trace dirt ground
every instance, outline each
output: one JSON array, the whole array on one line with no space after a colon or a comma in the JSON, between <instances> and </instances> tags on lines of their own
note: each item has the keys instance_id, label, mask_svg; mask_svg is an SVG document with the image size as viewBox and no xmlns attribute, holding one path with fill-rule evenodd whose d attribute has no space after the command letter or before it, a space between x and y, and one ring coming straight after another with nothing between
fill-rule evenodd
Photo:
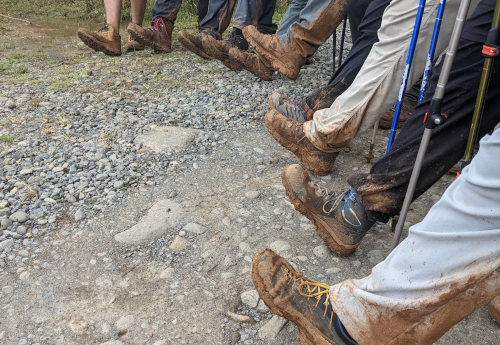
<instances>
[{"instance_id":1,"label":"dirt ground","mask_svg":"<svg viewBox=\"0 0 500 345\"><path fill-rule=\"evenodd\" d=\"M263 305L252 307L241 302L241 294L253 289L250 267L253 252L270 246L296 265L300 271L313 279L333 284L348 278L358 278L368 275L371 269L388 254L392 237L389 225L378 225L367 235L353 256L345 258L336 256L323 245L310 222L293 208L288 201L281 183L282 167L296 162L296 157L279 146L261 123L252 128L244 127L220 133L222 140L208 152L196 155L196 165L191 162L178 163L184 168L164 178L157 186L138 186L128 188L124 197L115 205L94 214L83 222L76 222L70 217L59 219L56 229L36 239L39 245L27 251L20 247L6 253L5 264L0 271L0 344L155 344L241 344L298 345L296 328L290 323L269 326L271 333L262 333L272 316ZM114 236L136 224L158 200L169 199L179 204L183 212L183 218L160 238L139 246L125 245L116 241ZM443 345L468 344L500 344L500 327L491 320L483 307L450 330L438 343ZM332 190L343 191L347 187L346 178L353 173L368 171L370 166L364 159L370 134L366 133L355 140L350 151L341 153L330 176L313 179ZM420 221L454 177L446 176L413 204L406 225ZM58 49L77 55L81 51L64 49L75 42L65 40L62 35L56 39ZM387 131L379 133L375 157L383 155ZM187 240L184 250L172 250L170 246L177 236ZM187 223L198 223L204 229L200 234L184 230ZM16 51L20 49L19 37L2 43ZM44 43L35 49L52 50L53 44Z\"/></svg>"}]
</instances>

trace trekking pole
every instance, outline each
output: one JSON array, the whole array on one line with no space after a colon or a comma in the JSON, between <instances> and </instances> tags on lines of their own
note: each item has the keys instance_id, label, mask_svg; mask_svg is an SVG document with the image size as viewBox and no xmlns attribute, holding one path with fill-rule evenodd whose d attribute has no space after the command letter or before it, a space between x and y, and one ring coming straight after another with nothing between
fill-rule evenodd
<instances>
[{"instance_id":1,"label":"trekking pole","mask_svg":"<svg viewBox=\"0 0 500 345\"><path fill-rule=\"evenodd\" d=\"M493 61L493 59L499 57L500 43L500 32L499 28L500 24L500 0L497 0L491 28L488 33L482 52L485 57L485 60L479 86L478 93L473 114L470 132L466 148L464 160L462 161L461 168L462 169L469 164L473 157L483 110L491 74L491 68Z\"/></svg>"},{"instance_id":2,"label":"trekking pole","mask_svg":"<svg viewBox=\"0 0 500 345\"><path fill-rule=\"evenodd\" d=\"M390 133L389 139L386 150L386 154L388 153L393 142L399 119L400 112L402 107L407 84L415 49L422 19L423 13L425 6L425 0L420 0L416 18L412 36L411 38L406 64L400 88L397 102Z\"/></svg>"},{"instance_id":3,"label":"trekking pole","mask_svg":"<svg viewBox=\"0 0 500 345\"><path fill-rule=\"evenodd\" d=\"M429 52L427 58L424 72L420 91L418 101L418 105L422 101L427 88L427 83L429 74L432 66L432 62L434 58L435 49L436 47L440 28L443 16L446 0L440 0L440 1L434 27L430 45Z\"/></svg>"},{"instance_id":4,"label":"trekking pole","mask_svg":"<svg viewBox=\"0 0 500 345\"><path fill-rule=\"evenodd\" d=\"M442 68L430 106L429 112L425 116L424 121L425 127L422 138L408 186L393 239L391 251L398 245L411 201L412 201L418 178L423 164L423 160L428 146L433 129L445 122L447 115L441 113L441 107L445 89L449 76L466 17L470 4L470 0L462 0L458 12L451 36L449 45L443 63Z\"/></svg>"},{"instance_id":5,"label":"trekking pole","mask_svg":"<svg viewBox=\"0 0 500 345\"><path fill-rule=\"evenodd\" d=\"M373 153L377 131L379 126L379 121L376 121L373 128L372 135L369 148L369 152L364 156L367 161L367 162L371 162L371 161L374 157Z\"/></svg>"},{"instance_id":6,"label":"trekking pole","mask_svg":"<svg viewBox=\"0 0 500 345\"><path fill-rule=\"evenodd\" d=\"M342 63L343 53L346 30L347 22L347 17L344 19L340 45L338 67L339 69Z\"/></svg>"}]
</instances>

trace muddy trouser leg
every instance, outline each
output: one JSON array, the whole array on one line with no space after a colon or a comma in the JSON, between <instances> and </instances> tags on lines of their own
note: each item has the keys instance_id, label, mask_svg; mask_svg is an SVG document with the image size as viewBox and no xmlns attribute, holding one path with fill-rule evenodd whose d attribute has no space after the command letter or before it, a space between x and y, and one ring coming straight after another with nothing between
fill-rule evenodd
<instances>
[{"instance_id":1,"label":"muddy trouser leg","mask_svg":"<svg viewBox=\"0 0 500 345\"><path fill-rule=\"evenodd\" d=\"M275 0L269 0L265 1L261 0L240 0L237 4L233 21L233 27L235 28L242 29L249 25L257 26L260 32L267 34L273 34L276 30L276 26L272 23L272 18L275 10L276 2Z\"/></svg>"},{"instance_id":2,"label":"muddy trouser leg","mask_svg":"<svg viewBox=\"0 0 500 345\"><path fill-rule=\"evenodd\" d=\"M370 129L396 101L412 35L418 6L417 2L410 0L399 0L391 2L384 12L381 26L377 33L379 40L372 48L365 62L350 87L340 95L336 99L330 108L316 111L312 121L304 123L304 132L306 137L318 148L324 151L336 151L341 148L349 145L358 132ZM412 85L423 73L426 61L426 57L433 30L435 18L440 0L428 0L423 13L411 71L409 73L408 84ZM452 0L447 2L436 50L438 55L445 49L451 35L460 0ZM471 9L475 8L478 1L472 0Z\"/></svg>"},{"instance_id":3,"label":"muddy trouser leg","mask_svg":"<svg viewBox=\"0 0 500 345\"><path fill-rule=\"evenodd\" d=\"M345 281L330 288L333 308L349 333L359 344L431 344L441 337L446 331L500 293L500 194L500 130L496 130L493 134L482 139L479 152L462 174L445 192L442 197L431 209L422 222L411 227L408 236L387 258L372 269L372 274L362 279Z\"/></svg>"},{"instance_id":4,"label":"muddy trouser leg","mask_svg":"<svg viewBox=\"0 0 500 345\"><path fill-rule=\"evenodd\" d=\"M215 33L220 38L222 37L222 33L226 30L231 20L232 15L235 3L236 0L209 0L207 8L207 12L204 18L200 21L199 28L200 31L210 31Z\"/></svg>"},{"instance_id":5,"label":"muddy trouser leg","mask_svg":"<svg viewBox=\"0 0 500 345\"><path fill-rule=\"evenodd\" d=\"M338 95L342 94L352 83L362 66L372 47L378 40L377 32L380 27L384 10L392 0L372 0L366 9L365 14L358 28L360 36L357 40L353 41L353 45L349 53L340 67L334 74L330 80L327 86L318 89L300 101L305 104L304 108L309 108L315 110L329 108L332 104Z\"/></svg>"},{"instance_id":6,"label":"muddy trouser leg","mask_svg":"<svg viewBox=\"0 0 500 345\"><path fill-rule=\"evenodd\" d=\"M346 15L347 8L347 4L356 0L309 0L305 8L301 11L299 20L290 25L290 29L284 34L277 38L285 45L291 44L294 48L293 50L301 60L305 61L306 58L313 55L316 51L332 34L335 29L342 21Z\"/></svg>"},{"instance_id":7,"label":"muddy trouser leg","mask_svg":"<svg viewBox=\"0 0 500 345\"><path fill-rule=\"evenodd\" d=\"M280 24L276 33L279 36L286 34L289 29L290 25L299 20L300 14L304 7L307 5L308 1L306 0L293 0L288 7Z\"/></svg>"},{"instance_id":8,"label":"muddy trouser leg","mask_svg":"<svg viewBox=\"0 0 500 345\"><path fill-rule=\"evenodd\" d=\"M448 120L442 125L433 130L420 175L415 191L414 199L421 195L455 164L460 160L464 153L468 136L484 60L481 53L482 46L491 22L494 0L484 0L478 6L473 16L466 22L463 36L460 41L443 100L442 112L448 115ZM415 107L397 137L388 155L384 156L373 165L369 174L357 174L348 179L349 184L357 191L366 209L373 212L376 219L381 212L387 216L380 215L382 221L398 213L403 201L420 143L424 128L422 120L429 107L441 69L442 63L433 69L428 91L422 103ZM480 128L480 136L492 130L500 120L500 85L492 81L488 91ZM491 81L500 80L500 59L495 59L492 68Z\"/></svg>"},{"instance_id":9,"label":"muddy trouser leg","mask_svg":"<svg viewBox=\"0 0 500 345\"><path fill-rule=\"evenodd\" d=\"M152 18L153 20L159 17L166 19L175 24L175 22L177 15L182 3L182 0L157 0L154 5L152 9Z\"/></svg>"},{"instance_id":10,"label":"muddy trouser leg","mask_svg":"<svg viewBox=\"0 0 500 345\"><path fill-rule=\"evenodd\" d=\"M208 10L209 0L199 0L197 6L197 14L198 26L200 26L200 24L203 19L207 14Z\"/></svg>"}]
</instances>

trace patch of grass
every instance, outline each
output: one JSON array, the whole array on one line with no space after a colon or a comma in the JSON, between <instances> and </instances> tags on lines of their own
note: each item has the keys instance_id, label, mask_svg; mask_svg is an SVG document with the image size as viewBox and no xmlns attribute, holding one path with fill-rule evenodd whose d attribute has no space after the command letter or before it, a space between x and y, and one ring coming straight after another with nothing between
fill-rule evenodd
<instances>
[{"instance_id":1,"label":"patch of grass","mask_svg":"<svg viewBox=\"0 0 500 345\"><path fill-rule=\"evenodd\" d=\"M114 137L114 133L106 132L108 133L101 133L101 136L100 136L102 140L109 142L113 141Z\"/></svg>"},{"instance_id":2,"label":"patch of grass","mask_svg":"<svg viewBox=\"0 0 500 345\"><path fill-rule=\"evenodd\" d=\"M14 137L10 135L1 135L0 138L0 142L6 143L9 144L13 142L14 141Z\"/></svg>"}]
</instances>

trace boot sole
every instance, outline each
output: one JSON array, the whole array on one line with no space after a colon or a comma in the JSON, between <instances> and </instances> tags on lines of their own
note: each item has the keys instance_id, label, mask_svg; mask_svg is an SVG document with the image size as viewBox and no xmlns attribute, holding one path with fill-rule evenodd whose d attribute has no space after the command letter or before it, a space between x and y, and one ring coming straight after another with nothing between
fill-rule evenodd
<instances>
[{"instance_id":1,"label":"boot sole","mask_svg":"<svg viewBox=\"0 0 500 345\"><path fill-rule=\"evenodd\" d=\"M336 343L332 343L323 337L319 342L311 334L308 330L314 329L314 326L309 323L305 318L299 318L295 315L286 311L282 310L273 303L273 298L264 287L265 287L264 283L258 273L258 260L254 259L262 252L267 250L265 249L255 254L252 264L252 278L261 298L273 313L293 323L298 327L299 339L302 345L346 345L340 338L334 339ZM283 263L289 270L296 271L290 266L289 268L284 261Z\"/></svg>"},{"instance_id":2,"label":"boot sole","mask_svg":"<svg viewBox=\"0 0 500 345\"><path fill-rule=\"evenodd\" d=\"M92 37L88 36L82 32L78 32L78 36L82 42L95 51L99 52L103 52L105 54L109 56L120 56L121 54L121 49L119 52L111 50L106 47L102 45L97 44L97 43Z\"/></svg>"},{"instance_id":3,"label":"boot sole","mask_svg":"<svg viewBox=\"0 0 500 345\"><path fill-rule=\"evenodd\" d=\"M181 43L185 47L190 51L194 53L204 59L210 60L213 59L199 48L193 44L188 40L182 36L180 35L179 34L178 39Z\"/></svg>"},{"instance_id":4,"label":"boot sole","mask_svg":"<svg viewBox=\"0 0 500 345\"><path fill-rule=\"evenodd\" d=\"M127 30L128 32L134 40L145 46L151 47L154 51L163 53L167 53L171 52L171 48L165 48L152 41L149 40L141 34L128 28Z\"/></svg>"},{"instance_id":5,"label":"boot sole","mask_svg":"<svg viewBox=\"0 0 500 345\"><path fill-rule=\"evenodd\" d=\"M272 126L272 122L268 118L268 114L272 111L278 111L273 107L265 116L265 124L268 130L276 141L282 146L293 153L305 167L308 170L319 176L325 176L329 174L333 167L333 162L329 167L325 169L317 169L318 164L317 160L313 160L309 154L302 154L302 150L297 144L286 139L277 132Z\"/></svg>"},{"instance_id":6,"label":"boot sole","mask_svg":"<svg viewBox=\"0 0 500 345\"><path fill-rule=\"evenodd\" d=\"M282 183L285 188L286 194L296 210L298 211L312 222L318 235L332 251L342 256L349 256L355 251L358 245L353 245L345 244L333 234L328 231L325 226L327 226L322 219L315 217L313 213L304 206L300 199L296 197L291 186L285 176L286 166L282 173Z\"/></svg>"},{"instance_id":7,"label":"boot sole","mask_svg":"<svg viewBox=\"0 0 500 345\"><path fill-rule=\"evenodd\" d=\"M280 60L255 40L254 40L252 36L247 35L245 38L255 49L258 53L264 56L271 64L274 69L277 70L288 78L295 81L298 77L300 70L297 72L290 73L290 70L295 70L282 61L278 62L276 61Z\"/></svg>"},{"instance_id":8,"label":"boot sole","mask_svg":"<svg viewBox=\"0 0 500 345\"><path fill-rule=\"evenodd\" d=\"M233 60L235 60L242 65L242 67L257 77L263 80L267 81L271 81L274 70L270 70L269 73L262 73L254 72L253 65L248 65L242 62L240 62L240 58L236 58L230 55L235 54L235 55L240 53L235 53L237 52L237 48L231 48L230 50L229 57ZM241 60L244 60L243 56L242 58L241 56Z\"/></svg>"},{"instance_id":9,"label":"boot sole","mask_svg":"<svg viewBox=\"0 0 500 345\"><path fill-rule=\"evenodd\" d=\"M206 52L207 55L222 62L226 67L234 71L240 71L244 68L243 67L240 63L234 60L229 56L228 52L218 49L215 45L211 44L205 43L205 40L202 40L203 47Z\"/></svg>"}]
</instances>

